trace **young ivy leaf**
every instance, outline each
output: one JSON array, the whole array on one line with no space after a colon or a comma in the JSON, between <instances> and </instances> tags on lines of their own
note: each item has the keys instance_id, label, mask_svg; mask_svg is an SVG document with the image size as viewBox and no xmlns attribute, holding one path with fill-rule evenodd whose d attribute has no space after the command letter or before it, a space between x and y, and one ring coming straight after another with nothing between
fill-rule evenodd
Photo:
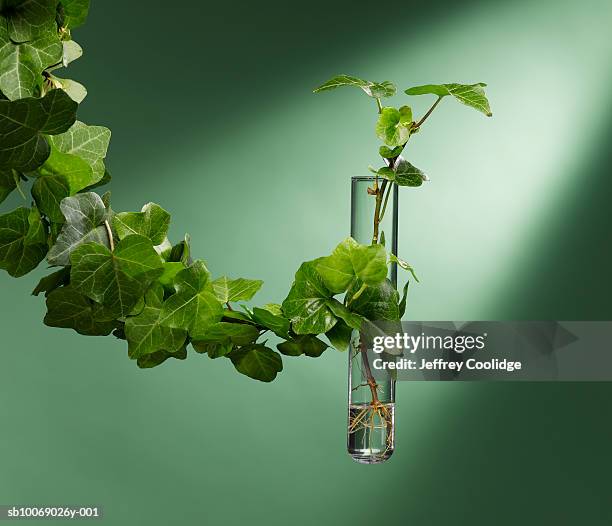
<instances>
[{"instance_id":1,"label":"young ivy leaf","mask_svg":"<svg viewBox=\"0 0 612 526\"><path fill-rule=\"evenodd\" d=\"M146 294L145 299L145 307L138 316L130 317L125 321L125 333L128 343L128 356L133 359L137 359L161 351L169 353L176 353L183 349L187 336L187 332L181 329L175 329L163 326L160 322L161 309L163 301L163 290L158 283L154 283Z\"/></svg>"},{"instance_id":2,"label":"young ivy leaf","mask_svg":"<svg viewBox=\"0 0 612 526\"><path fill-rule=\"evenodd\" d=\"M349 237L342 242L336 247L331 255L319 259L316 268L326 287L334 293L341 293L346 291L357 278L368 285L373 285L379 283L386 278L388 270L386 263L386 253L384 247L378 244L369 246L357 243L354 239Z\"/></svg>"},{"instance_id":3,"label":"young ivy leaf","mask_svg":"<svg viewBox=\"0 0 612 526\"><path fill-rule=\"evenodd\" d=\"M247 301L251 299L261 287L263 285L263 281L240 278L232 280L224 276L213 281L212 284L213 289L218 300L223 303L235 301Z\"/></svg>"},{"instance_id":4,"label":"young ivy leaf","mask_svg":"<svg viewBox=\"0 0 612 526\"><path fill-rule=\"evenodd\" d=\"M369 96L375 98L379 98L390 97L394 95L396 91L395 85L389 81L377 82L368 81L347 75L340 75L332 78L313 90L314 93L332 90L339 87L350 86L354 86L360 88Z\"/></svg>"},{"instance_id":5,"label":"young ivy leaf","mask_svg":"<svg viewBox=\"0 0 612 526\"><path fill-rule=\"evenodd\" d=\"M493 116L483 88L486 87L486 83L478 83L469 85L454 83L449 84L416 86L405 90L406 94L411 95L434 94L440 97L444 97L450 95L460 102L477 110L489 117Z\"/></svg>"},{"instance_id":6,"label":"young ivy leaf","mask_svg":"<svg viewBox=\"0 0 612 526\"><path fill-rule=\"evenodd\" d=\"M328 301L333 294L326 286L322 278L317 271L317 267L320 260L314 260L302 264L295 275L295 279L288 295L282 305L283 313L290 319L293 330L296 334L320 334L328 331L336 324L337 320L328 305Z\"/></svg>"},{"instance_id":7,"label":"young ivy leaf","mask_svg":"<svg viewBox=\"0 0 612 526\"><path fill-rule=\"evenodd\" d=\"M0 100L0 169L13 168L23 171L30 171L36 169L46 160L50 153L50 147L42 134L54 135L67 131L76 119L76 112L78 105L66 94L60 90L52 90L43 98L27 98L14 101Z\"/></svg>"},{"instance_id":8,"label":"young ivy leaf","mask_svg":"<svg viewBox=\"0 0 612 526\"><path fill-rule=\"evenodd\" d=\"M80 245L93 241L109 247L110 245L107 231L103 224L109 214L100 196L95 193L85 193L63 199L60 205L61 211L66 221L59 235L55 244L48 253L47 260L51 265L64 266L70 265L70 254Z\"/></svg>"},{"instance_id":9,"label":"young ivy leaf","mask_svg":"<svg viewBox=\"0 0 612 526\"><path fill-rule=\"evenodd\" d=\"M410 265L405 261L399 258L395 255L390 253L389 258L389 263L395 263L401 268L411 273L414 279L418 282L419 282L419 280L415 273L415 272L412 266Z\"/></svg>"},{"instance_id":10,"label":"young ivy leaf","mask_svg":"<svg viewBox=\"0 0 612 526\"><path fill-rule=\"evenodd\" d=\"M83 54L83 49L78 43L73 40L69 40L65 41L62 41L63 49L62 64L52 68L48 68L49 72L62 67L68 67L71 63L80 58Z\"/></svg>"},{"instance_id":11,"label":"young ivy leaf","mask_svg":"<svg viewBox=\"0 0 612 526\"><path fill-rule=\"evenodd\" d=\"M177 274L175 284L176 293L168 298L163 304L160 323L171 328L186 329L194 340L205 335L209 327L223 318L223 309L221 304L215 296L210 280L210 274L203 261L198 260L189 267Z\"/></svg>"},{"instance_id":12,"label":"young ivy leaf","mask_svg":"<svg viewBox=\"0 0 612 526\"><path fill-rule=\"evenodd\" d=\"M251 344L232 351L228 355L237 371L251 378L264 382L272 382L276 377L278 372L282 371L283 368L281 356L276 352L261 344Z\"/></svg>"},{"instance_id":13,"label":"young ivy leaf","mask_svg":"<svg viewBox=\"0 0 612 526\"><path fill-rule=\"evenodd\" d=\"M388 159L393 159L399 156L403 150L403 146L398 146L392 149L384 145L379 148L379 153L381 157Z\"/></svg>"},{"instance_id":14,"label":"young ivy leaf","mask_svg":"<svg viewBox=\"0 0 612 526\"><path fill-rule=\"evenodd\" d=\"M73 100L79 104L81 104L86 97L88 92L84 85L71 79L61 78L54 75L49 75L49 80L55 88L61 89L67 93L70 97Z\"/></svg>"},{"instance_id":15,"label":"young ivy leaf","mask_svg":"<svg viewBox=\"0 0 612 526\"><path fill-rule=\"evenodd\" d=\"M32 215L32 210L22 207L0 217L0 269L6 270L12 277L21 277L33 270L44 258L47 251L46 236L40 217L37 211Z\"/></svg>"},{"instance_id":16,"label":"young ivy leaf","mask_svg":"<svg viewBox=\"0 0 612 526\"><path fill-rule=\"evenodd\" d=\"M386 145L393 148L405 144L409 139L412 127L412 112L410 107L406 106L402 106L399 110L392 107L383 107L376 125L376 134Z\"/></svg>"},{"instance_id":17,"label":"young ivy leaf","mask_svg":"<svg viewBox=\"0 0 612 526\"><path fill-rule=\"evenodd\" d=\"M171 217L169 213L157 204L153 203L148 203L143 207L141 212L135 213L129 212L116 214L113 219L113 225L118 234L120 239L133 234L138 234L146 237L150 239L154 245L160 245L166 238L168 231Z\"/></svg>"},{"instance_id":18,"label":"young ivy leaf","mask_svg":"<svg viewBox=\"0 0 612 526\"><path fill-rule=\"evenodd\" d=\"M74 250L71 255L71 283L74 288L96 302L101 303L114 317L124 317L129 315L149 286L162 272L162 264L161 259L154 249L149 239L143 236L133 235L120 241L112 253L106 246L94 242L83 244Z\"/></svg>"},{"instance_id":19,"label":"young ivy leaf","mask_svg":"<svg viewBox=\"0 0 612 526\"><path fill-rule=\"evenodd\" d=\"M71 285L53 290L48 296L46 302L48 311L43 321L49 327L70 328L83 335L94 336L105 336L111 333L116 327L116 322L108 320L104 313L103 307L95 303L77 291Z\"/></svg>"}]
</instances>

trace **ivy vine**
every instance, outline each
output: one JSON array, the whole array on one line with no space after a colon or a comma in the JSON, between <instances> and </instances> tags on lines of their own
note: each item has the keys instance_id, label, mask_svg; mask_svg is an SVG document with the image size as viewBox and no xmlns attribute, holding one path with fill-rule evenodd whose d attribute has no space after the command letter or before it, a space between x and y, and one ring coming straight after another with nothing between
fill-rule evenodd
<instances>
[{"instance_id":1,"label":"ivy vine","mask_svg":"<svg viewBox=\"0 0 612 526\"><path fill-rule=\"evenodd\" d=\"M170 214L156 203L147 204L138 212L115 212L111 207L109 192L101 195L93 191L112 180L104 164L111 133L106 127L87 125L77 120L77 107L87 94L85 86L56 74L82 55L82 48L72 39L72 31L86 21L90 0L0 0L0 204L14 191L19 191L28 205L0 216L0 268L15 278L28 274L44 260L57 269L41 280L32 294L46 296L45 325L70 329L87 336L111 335L128 341L128 356L142 368L156 367L170 358L185 359L190 348L213 359L227 357L239 373L264 382L272 381L283 368L281 355L318 357L330 346L346 351L352 332L376 320L399 320L405 311L407 287L401 296L387 278L389 265L397 265L415 274L410 266L385 249L378 230L393 185L419 187L427 177L401 156L404 147L444 97L449 96L490 116L491 112L481 84L451 84L420 86L406 90L407 95L435 94L438 98L421 120L414 120L410 107L383 107L382 100L395 94L397 88L389 81L376 83L345 75L335 77L313 91L320 92L346 86L358 87L376 102L378 117L375 130L383 144L379 152L384 161L369 192L376 201L372 245L362 245L350 238L341 242L331 255L302 263L284 302L249 308L244 302L250 302L262 285L262 280L222 277L213 279L204 261L192 258L189 236L173 245L169 240ZM272 334L283 340L273 350L268 343Z\"/></svg>"}]
</instances>

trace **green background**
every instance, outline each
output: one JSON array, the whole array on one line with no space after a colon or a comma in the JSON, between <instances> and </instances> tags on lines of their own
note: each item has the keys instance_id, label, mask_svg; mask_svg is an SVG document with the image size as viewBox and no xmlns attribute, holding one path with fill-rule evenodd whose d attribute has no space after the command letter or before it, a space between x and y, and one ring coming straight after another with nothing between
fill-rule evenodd
<instances>
[{"instance_id":1,"label":"green background","mask_svg":"<svg viewBox=\"0 0 612 526\"><path fill-rule=\"evenodd\" d=\"M427 172L432 182L401 194L400 255L412 263L422 279L409 293L409 319L612 319L609 273L612 250L610 242L611 151L612 5L607 0L516 2L337 2L269 3L135 2L94 0L88 24L74 33L86 54L69 72L90 89L79 118L114 130L109 160L115 210L135 210L152 200L172 211L174 240L190 232L195 253L206 260L214 273L265 279L259 302L283 300L299 262L326 253L347 234L349 223L349 178L377 162L373 102L355 89L313 96L311 88L341 71L376 80L393 79L402 87L431 82L487 82L494 115L492 120L446 99L409 146L409 160ZM0 425L0 504L97 504L104 507L106 524L341 525L392 522L416 524L611 524L609 384L399 384L396 453L386 465L366 467L351 462L345 452L346 408L346 356L329 350L321 359L285 359L285 370L271 386L237 375L227 361L195 356L143 372L127 359L124 342L43 327L44 301L28 296L42 270L18 281L1 274ZM413 108L420 115L432 101L426 97L413 99ZM1 207L4 212L20 201L16 195Z\"/></svg>"}]
</instances>

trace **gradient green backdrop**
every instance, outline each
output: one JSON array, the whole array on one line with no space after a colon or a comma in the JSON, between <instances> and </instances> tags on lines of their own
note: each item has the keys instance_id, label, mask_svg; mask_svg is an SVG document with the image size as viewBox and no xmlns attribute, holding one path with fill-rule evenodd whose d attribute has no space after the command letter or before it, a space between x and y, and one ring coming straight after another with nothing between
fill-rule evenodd
<instances>
[{"instance_id":1,"label":"gradient green backdrop","mask_svg":"<svg viewBox=\"0 0 612 526\"><path fill-rule=\"evenodd\" d=\"M605 0L392 2L322 1L274 3L93 1L89 24L75 33L86 54L69 72L90 88L79 117L89 123L108 125L114 133L109 159L115 210L134 210L154 200L173 212L173 239L191 232L195 254L206 259L213 272L265 279L261 302L283 300L299 262L326 253L349 231L349 177L376 162L375 104L356 90L314 96L313 86L341 71L372 79L393 79L402 87L429 82L488 82L493 119L446 100L409 147L410 160L430 174L430 184L401 193L400 255L414 264L422 280L410 292L408 314L410 319L612 319L610 276L611 120L612 4ZM424 525L610 524L611 425L609 415L611 384L399 384L396 452L388 464L370 467L353 464L345 454L345 356L330 350L319 360L288 358L278 380L269 386L236 374L228 362L197 356L143 372L127 359L125 343L42 327L44 301L29 296L41 270L18 281L1 274L0 425L0 503L102 504L107 524L342 525L389 523ZM423 97L412 102L419 114L432 101Z\"/></svg>"}]
</instances>

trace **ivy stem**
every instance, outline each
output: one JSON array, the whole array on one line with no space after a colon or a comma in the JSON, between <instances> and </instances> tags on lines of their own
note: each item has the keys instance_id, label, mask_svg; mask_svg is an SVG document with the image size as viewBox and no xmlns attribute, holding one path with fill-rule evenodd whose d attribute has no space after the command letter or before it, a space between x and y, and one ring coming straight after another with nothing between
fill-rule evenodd
<instances>
[{"instance_id":1,"label":"ivy stem","mask_svg":"<svg viewBox=\"0 0 612 526\"><path fill-rule=\"evenodd\" d=\"M383 222L382 221L384 217L387 206L387 205L391 191L392 191L393 185L388 185L387 191L385 196L383 205L382 209L380 213L379 222Z\"/></svg>"},{"instance_id":2,"label":"ivy stem","mask_svg":"<svg viewBox=\"0 0 612 526\"><path fill-rule=\"evenodd\" d=\"M418 128L422 125L435 109L442 99L443 98L442 96L438 96L438 98L427 112L416 125L415 127Z\"/></svg>"},{"instance_id":3,"label":"ivy stem","mask_svg":"<svg viewBox=\"0 0 612 526\"><path fill-rule=\"evenodd\" d=\"M368 360L367 352L367 348L363 339L363 335L360 335L360 351L362 359L363 366L369 388L370 388L373 406L378 406L380 403L378 396L377 389L377 384L373 376Z\"/></svg>"},{"instance_id":4,"label":"ivy stem","mask_svg":"<svg viewBox=\"0 0 612 526\"><path fill-rule=\"evenodd\" d=\"M107 219L106 221L105 219L104 223L107 233L109 239L110 251L114 252L115 247L114 240L111 227Z\"/></svg>"},{"instance_id":5,"label":"ivy stem","mask_svg":"<svg viewBox=\"0 0 612 526\"><path fill-rule=\"evenodd\" d=\"M231 311L235 310L231 307L229 300L228 302L226 302L227 309L230 311Z\"/></svg>"},{"instance_id":6,"label":"ivy stem","mask_svg":"<svg viewBox=\"0 0 612 526\"><path fill-rule=\"evenodd\" d=\"M380 213L382 201L382 198L388 183L388 179L384 179L381 184L376 193L376 202L374 214L374 226L373 233L372 244L377 244L379 239L379 229L381 217L380 218Z\"/></svg>"}]
</instances>

